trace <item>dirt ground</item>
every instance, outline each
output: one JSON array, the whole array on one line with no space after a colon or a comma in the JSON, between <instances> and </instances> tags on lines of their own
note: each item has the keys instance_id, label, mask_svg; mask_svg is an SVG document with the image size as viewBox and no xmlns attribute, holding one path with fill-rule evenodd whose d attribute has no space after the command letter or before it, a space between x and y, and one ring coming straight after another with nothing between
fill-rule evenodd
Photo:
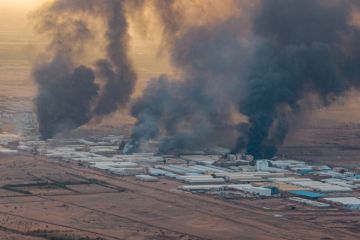
<instances>
[{"instance_id":1,"label":"dirt ground","mask_svg":"<svg viewBox=\"0 0 360 240\"><path fill-rule=\"evenodd\" d=\"M356 123L348 123L328 122L324 121L324 122L300 128L290 133L287 138L284 145L279 148L279 156L307 161L314 164L327 164L333 166L347 167L349 168L360 167L360 124Z\"/></svg>"},{"instance_id":2,"label":"dirt ground","mask_svg":"<svg viewBox=\"0 0 360 240\"><path fill-rule=\"evenodd\" d=\"M360 239L359 224L360 214L336 209L324 210L301 207L294 211L288 211L286 199L260 200L242 200L226 201L217 197L185 193L175 190L179 183L166 179L156 183L145 183L137 181L132 177L124 178L110 175L70 163L65 163L48 159L22 155L23 156L0 156L0 182L2 187L0 193L0 239L24 240L53 239L66 236L68 240L74 237L89 237L89 239L163 240L179 239L183 240L228 239Z\"/></svg>"}]
</instances>

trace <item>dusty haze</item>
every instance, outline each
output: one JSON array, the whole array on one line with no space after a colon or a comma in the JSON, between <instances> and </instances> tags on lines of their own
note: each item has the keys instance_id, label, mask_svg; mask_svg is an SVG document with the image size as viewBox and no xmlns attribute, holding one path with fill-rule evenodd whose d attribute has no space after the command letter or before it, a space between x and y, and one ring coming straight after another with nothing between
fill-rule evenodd
<instances>
[{"instance_id":1,"label":"dusty haze","mask_svg":"<svg viewBox=\"0 0 360 240\"><path fill-rule=\"evenodd\" d=\"M1 97L13 101L26 102L26 105L21 104L13 106L16 108L32 108L32 99L36 94L36 88L33 83L31 77L31 65L38 52L48 40L44 37L36 36L33 31L30 13L45 1L18 1L0 1L0 61L1 85L0 89ZM139 79L136 86L133 96L138 96L142 94L142 90L148 80L163 74L168 74L170 80L176 78L180 73L172 67L170 57L164 45L167 30L158 26L158 19L149 12L145 12L148 25L151 25L145 29L141 29L138 25L140 24L138 20L130 23L129 33L131 37L129 41L129 56ZM240 10L233 7L238 1L225 1L225 3L218 4L213 1L202 1L192 1L191 8L187 9L186 15L189 18L182 24L189 24L200 25L210 22L222 21L232 15L238 15ZM339 104L332 106L327 109L320 107L320 111L315 111L312 115L318 117L330 118L342 121L360 121L360 116L358 106L359 98L359 94L354 91ZM204 11L204 9L212 9L207 14L196 17L198 13ZM98 50L94 49L93 55L97 56ZM121 115L124 115L124 111L121 111Z\"/></svg>"}]
</instances>

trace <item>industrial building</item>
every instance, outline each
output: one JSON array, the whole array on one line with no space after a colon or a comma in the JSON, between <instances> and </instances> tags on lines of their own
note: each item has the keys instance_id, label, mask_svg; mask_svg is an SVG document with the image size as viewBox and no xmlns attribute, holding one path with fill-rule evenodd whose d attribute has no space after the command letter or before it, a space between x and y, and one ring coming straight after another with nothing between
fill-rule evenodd
<instances>
[{"instance_id":1,"label":"industrial building","mask_svg":"<svg viewBox=\"0 0 360 240\"><path fill-rule=\"evenodd\" d=\"M348 187L344 187L337 185L326 183L325 183L318 181L308 181L297 180L299 181L294 181L288 182L294 185L296 185L309 188L316 191L323 192L351 192L352 190L352 189Z\"/></svg>"},{"instance_id":2,"label":"industrial building","mask_svg":"<svg viewBox=\"0 0 360 240\"><path fill-rule=\"evenodd\" d=\"M158 180L158 178L153 176L147 175L137 175L134 177L138 180L146 182L157 182Z\"/></svg>"},{"instance_id":3,"label":"industrial building","mask_svg":"<svg viewBox=\"0 0 360 240\"><path fill-rule=\"evenodd\" d=\"M241 191L252 194L261 196L265 196L269 197L272 195L272 191L270 188L260 187L255 187L249 184L232 184L227 186L228 189Z\"/></svg>"},{"instance_id":4,"label":"industrial building","mask_svg":"<svg viewBox=\"0 0 360 240\"><path fill-rule=\"evenodd\" d=\"M307 191L301 190L291 190L287 192L291 193L289 194L295 195L299 197L307 198L308 199L315 200L325 196L325 195L320 193Z\"/></svg>"},{"instance_id":5,"label":"industrial building","mask_svg":"<svg viewBox=\"0 0 360 240\"><path fill-rule=\"evenodd\" d=\"M289 201L293 202L300 203L310 206L319 207L330 207L330 204L319 202L318 201L314 201L307 199L296 197L291 197L290 196Z\"/></svg>"},{"instance_id":6,"label":"industrial building","mask_svg":"<svg viewBox=\"0 0 360 240\"><path fill-rule=\"evenodd\" d=\"M185 191L192 192L199 192L203 193L211 191L222 191L225 189L225 185L183 185L178 187L178 189Z\"/></svg>"},{"instance_id":7,"label":"industrial building","mask_svg":"<svg viewBox=\"0 0 360 240\"><path fill-rule=\"evenodd\" d=\"M332 169L327 166L312 166L302 161L292 160L257 160L253 166L249 162L253 160L250 155L236 154L228 154L224 155L218 154L210 155L200 154L173 156L164 156L151 153L138 153L129 155L119 154L118 147L122 139L114 135L102 136L104 137L55 140L45 142L34 139L20 139L18 145L14 147L5 142L0 152L7 153L24 152L43 155L50 158L61 161L71 161L104 172L121 177L131 177L141 182L155 182L164 179L184 184L176 189L195 193L208 193L222 195L232 194L241 197L280 197L310 206L319 207L329 206L329 202L346 208L357 209L359 199L355 197L360 187L360 180L354 171L346 169Z\"/></svg>"},{"instance_id":8,"label":"industrial building","mask_svg":"<svg viewBox=\"0 0 360 240\"><path fill-rule=\"evenodd\" d=\"M267 170L269 167L269 161L267 160L257 160L255 166L256 171L267 171Z\"/></svg>"},{"instance_id":9,"label":"industrial building","mask_svg":"<svg viewBox=\"0 0 360 240\"><path fill-rule=\"evenodd\" d=\"M180 178L182 181L188 184L221 184L225 182L225 180L221 178L215 178L211 176L185 176L182 178Z\"/></svg>"},{"instance_id":10,"label":"industrial building","mask_svg":"<svg viewBox=\"0 0 360 240\"><path fill-rule=\"evenodd\" d=\"M334 204L339 204L345 207L346 208L354 210L360 210L360 199L355 197L337 197L333 198L327 198L323 199Z\"/></svg>"}]
</instances>

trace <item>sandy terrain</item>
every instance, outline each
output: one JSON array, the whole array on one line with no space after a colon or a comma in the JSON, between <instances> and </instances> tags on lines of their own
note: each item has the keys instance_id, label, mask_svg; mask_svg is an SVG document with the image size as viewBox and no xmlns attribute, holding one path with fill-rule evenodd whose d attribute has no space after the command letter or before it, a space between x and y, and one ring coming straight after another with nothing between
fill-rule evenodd
<instances>
[{"instance_id":1,"label":"sandy terrain","mask_svg":"<svg viewBox=\"0 0 360 240\"><path fill-rule=\"evenodd\" d=\"M280 148L280 156L284 155L285 157L308 161L309 162L317 164L328 164L334 166L348 167L351 168L360 166L360 124L356 123L336 123L338 124L330 123L324 123L323 125L309 126L302 128L289 135L284 146Z\"/></svg>"},{"instance_id":2,"label":"sandy terrain","mask_svg":"<svg viewBox=\"0 0 360 240\"><path fill-rule=\"evenodd\" d=\"M226 201L213 196L188 194L175 190L179 183L165 179L155 183L144 183L136 181L133 177L122 178L72 164L59 162L43 158L36 159L31 156L1 156L0 167L0 180L2 187L0 194L0 239L50 239L55 236L87 236L95 239L162 240L181 239L185 240L220 239L360 239L359 224L360 214L335 209L326 211L298 206L297 210L291 211L286 208L286 199L260 200L238 200Z\"/></svg>"}]
</instances>

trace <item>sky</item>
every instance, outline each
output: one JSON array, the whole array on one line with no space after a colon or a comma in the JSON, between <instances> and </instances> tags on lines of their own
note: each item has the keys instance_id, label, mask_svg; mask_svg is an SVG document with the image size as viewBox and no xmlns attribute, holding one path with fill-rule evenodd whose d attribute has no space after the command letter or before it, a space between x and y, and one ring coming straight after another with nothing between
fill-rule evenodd
<instances>
[{"instance_id":1,"label":"sky","mask_svg":"<svg viewBox=\"0 0 360 240\"><path fill-rule=\"evenodd\" d=\"M29 50L34 43L32 27L28 19L31 11L41 4L39 0L0 0L0 84L0 96L17 97L30 97L34 95L35 89L31 82L30 75L31 63L29 54L30 54Z\"/></svg>"},{"instance_id":2,"label":"sky","mask_svg":"<svg viewBox=\"0 0 360 240\"><path fill-rule=\"evenodd\" d=\"M30 15L43 4L52 0L0 0L0 96L22 97L33 98L36 94L36 89L31 78L31 67L37 54L42 50L41 39L33 30L33 22ZM130 30L130 45L129 54L134 67L138 75L138 82L134 96L140 95L148 80L163 74L174 76L177 75L176 69L172 68L169 59L165 51L161 51L162 40L157 36L161 34L153 34L144 38L141 32L134 31L132 27ZM195 5L199 2L209 5L216 5L216 11L212 11L209 15L214 14L220 17L230 11L227 4L221 4L220 2L209 0L192 0ZM230 2L233 0L223 0ZM157 31L152 29L152 33Z\"/></svg>"},{"instance_id":3,"label":"sky","mask_svg":"<svg viewBox=\"0 0 360 240\"><path fill-rule=\"evenodd\" d=\"M33 30L30 14L48 0L0 0L0 99L5 97L26 98L30 104L36 93L36 88L33 83L31 76L31 67L38 50L41 50L41 42ZM144 40L137 33L132 32L130 47L130 56L139 77L137 89L134 95L140 95L142 90L150 78L155 77L161 74L176 74L175 70L171 68L167 56L159 56L159 47L161 44L161 40L152 38ZM358 101L350 106L358 105ZM217 7L226 7L221 5ZM225 9L223 12L229 11Z\"/></svg>"},{"instance_id":4,"label":"sky","mask_svg":"<svg viewBox=\"0 0 360 240\"><path fill-rule=\"evenodd\" d=\"M33 23L31 19L31 13L38 8L48 0L0 0L0 92L0 96L33 98L36 94L36 88L32 82L31 73L31 66L42 46L38 35L33 32ZM140 33L132 32L129 55L138 74L139 79L137 89L134 95L139 95L149 79L163 73L170 74L174 74L173 69L171 68L166 56L160 56L158 51L160 44L160 40L152 38L144 39L137 35Z\"/></svg>"},{"instance_id":5,"label":"sky","mask_svg":"<svg viewBox=\"0 0 360 240\"><path fill-rule=\"evenodd\" d=\"M5 7L10 7L23 8L30 9L37 6L38 5L45 1L43 0L0 0L0 6Z\"/></svg>"}]
</instances>

